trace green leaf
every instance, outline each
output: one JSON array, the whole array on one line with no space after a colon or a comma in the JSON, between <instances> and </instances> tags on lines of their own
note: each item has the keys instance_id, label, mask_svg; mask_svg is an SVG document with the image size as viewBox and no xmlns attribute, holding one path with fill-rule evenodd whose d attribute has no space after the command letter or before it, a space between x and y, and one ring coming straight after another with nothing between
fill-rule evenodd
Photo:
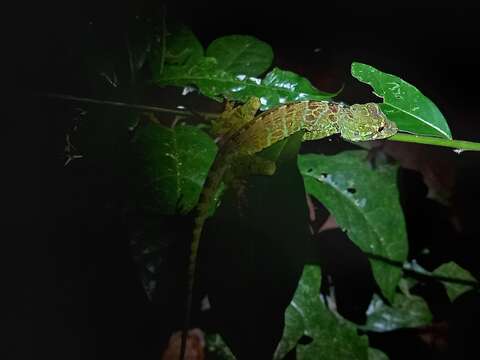
<instances>
[{"instance_id":1,"label":"green leaf","mask_svg":"<svg viewBox=\"0 0 480 360\"><path fill-rule=\"evenodd\" d=\"M162 74L156 74L154 81L159 85L189 86L193 85L197 87L202 94L220 101L222 96L230 100L245 102L251 97L255 96L261 99L262 105L261 110L265 110L283 103L300 100L323 100L331 98L337 94L322 92L312 86L308 80L292 72L282 70L275 68L262 79L251 77L241 74L233 74L222 69L215 58L206 57L198 59L194 64L179 66L167 66Z\"/></svg>"},{"instance_id":2,"label":"green leaf","mask_svg":"<svg viewBox=\"0 0 480 360\"><path fill-rule=\"evenodd\" d=\"M396 177L397 167L389 164L379 164L376 169L372 169L367 159L367 152L363 150L348 151L332 156L308 154L299 157L299 166L305 182L306 190L324 204L336 220L340 227L346 231L349 238L363 251L381 258L402 263L406 260L408 249L405 222L399 200L399 196L396 184ZM401 277L402 272L401 268L391 265L384 261L372 258L370 260L374 276L383 293L389 300L393 300L395 289Z\"/></svg>"},{"instance_id":3,"label":"green leaf","mask_svg":"<svg viewBox=\"0 0 480 360\"><path fill-rule=\"evenodd\" d=\"M197 201L207 173L216 153L216 147L213 141L207 134L195 127L189 126L178 126L174 128L168 128L150 121L137 131L134 138L133 147L136 154L136 176L134 184L141 202L140 206L158 211L163 214L172 214L179 210L186 213L193 208Z\"/></svg>"},{"instance_id":4,"label":"green leaf","mask_svg":"<svg viewBox=\"0 0 480 360\"><path fill-rule=\"evenodd\" d=\"M204 50L200 42L189 28L180 24L170 25L170 27L166 34L158 34L153 42L149 57L150 65L154 77L159 76L163 71L167 65L185 65L193 63L203 56Z\"/></svg>"},{"instance_id":5,"label":"green leaf","mask_svg":"<svg viewBox=\"0 0 480 360\"><path fill-rule=\"evenodd\" d=\"M206 347L208 351L208 359L231 360L237 360L227 345L219 334L208 334L206 337Z\"/></svg>"},{"instance_id":6,"label":"green leaf","mask_svg":"<svg viewBox=\"0 0 480 360\"><path fill-rule=\"evenodd\" d=\"M367 321L366 325L358 327L363 330L379 332L384 332L391 331L402 328L410 328L422 326L430 324L432 320L432 315L428 306L424 299L418 296L414 295L407 296L396 292L392 306L386 305L378 295L374 294L367 313Z\"/></svg>"},{"instance_id":7,"label":"green leaf","mask_svg":"<svg viewBox=\"0 0 480 360\"><path fill-rule=\"evenodd\" d=\"M371 360L389 360L388 356L383 352L375 348L369 347L368 352L368 359Z\"/></svg>"},{"instance_id":8,"label":"green leaf","mask_svg":"<svg viewBox=\"0 0 480 360\"><path fill-rule=\"evenodd\" d=\"M432 274L435 275L450 278L453 280L476 281L475 277L468 271L459 266L454 262L453 261L443 264L433 271ZM446 289L449 298L452 302L458 297L464 293L472 289L472 286L448 281L442 281Z\"/></svg>"},{"instance_id":9,"label":"green leaf","mask_svg":"<svg viewBox=\"0 0 480 360\"><path fill-rule=\"evenodd\" d=\"M321 270L318 266L306 265L293 299L285 312L285 329L274 358L281 359L296 345L297 349L297 359L301 360L356 359L368 359L368 338L364 336L359 336L354 326L335 317L325 306L320 297ZM296 344L303 335L310 336L314 340L308 345Z\"/></svg>"},{"instance_id":10,"label":"green leaf","mask_svg":"<svg viewBox=\"0 0 480 360\"><path fill-rule=\"evenodd\" d=\"M374 94L383 98L383 104L379 105L387 117L396 123L400 131L402 131L420 135L442 137L448 139L452 139L451 133L448 124L440 111L434 103L420 92L417 88L396 76L382 72L369 65L353 62L351 68L351 72L354 77L363 82L371 86L374 90Z\"/></svg>"},{"instance_id":11,"label":"green leaf","mask_svg":"<svg viewBox=\"0 0 480 360\"><path fill-rule=\"evenodd\" d=\"M232 35L219 38L213 41L206 50L206 56L215 58L219 67L220 68L233 74L243 74L247 76L258 76L268 70L272 63L273 59L273 51L270 45L251 36L241 35Z\"/></svg>"}]
</instances>

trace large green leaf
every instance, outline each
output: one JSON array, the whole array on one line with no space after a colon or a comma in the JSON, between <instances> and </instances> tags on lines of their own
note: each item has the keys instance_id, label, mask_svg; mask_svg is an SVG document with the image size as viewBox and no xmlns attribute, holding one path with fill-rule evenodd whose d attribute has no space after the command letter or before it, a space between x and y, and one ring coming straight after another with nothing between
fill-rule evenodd
<instances>
[{"instance_id":1,"label":"large green leaf","mask_svg":"<svg viewBox=\"0 0 480 360\"><path fill-rule=\"evenodd\" d=\"M367 325L359 327L365 330L380 332L385 332L403 328L410 328L422 326L430 324L432 320L432 315L427 304L423 298L415 295L405 295L400 293L396 293L391 307L386 304L375 294L367 312Z\"/></svg>"},{"instance_id":2,"label":"large green leaf","mask_svg":"<svg viewBox=\"0 0 480 360\"><path fill-rule=\"evenodd\" d=\"M452 138L448 124L440 111L434 103L420 92L417 88L396 76L382 72L369 65L353 62L351 68L351 72L354 77L363 82L368 84L373 87L375 95L383 98L383 103L380 105L382 110L388 118L395 122L401 131L407 132L419 135L442 137L448 139Z\"/></svg>"},{"instance_id":3,"label":"large green leaf","mask_svg":"<svg viewBox=\"0 0 480 360\"><path fill-rule=\"evenodd\" d=\"M150 122L136 131L133 147L136 154L135 175L135 185L140 202L139 206L155 210L165 214L173 214L178 210L185 212L190 211L197 202L205 178L216 152L216 146L209 136L197 128L190 126L178 126L172 129Z\"/></svg>"},{"instance_id":4,"label":"large green leaf","mask_svg":"<svg viewBox=\"0 0 480 360\"><path fill-rule=\"evenodd\" d=\"M399 196L396 184L396 173L397 167L389 164L379 164L376 169L372 168L367 158L367 152L363 150L348 151L332 156L308 154L299 157L299 166L305 181L306 190L324 204L335 218L340 227L347 232L348 237L365 252L393 261L402 263L407 259L408 247L404 217L399 202ZM383 293L389 300L393 300L395 289L401 277L402 270L383 261L371 257L371 263L374 276Z\"/></svg>"},{"instance_id":5,"label":"large green leaf","mask_svg":"<svg viewBox=\"0 0 480 360\"><path fill-rule=\"evenodd\" d=\"M321 270L318 266L306 265L294 297L285 313L285 327L282 339L275 354L275 359L281 359L292 349L296 346L297 359L301 360L356 359L368 359L368 338L357 334L355 326L336 317L326 308L320 297ZM303 335L311 337L313 341L307 345L297 344Z\"/></svg>"},{"instance_id":6,"label":"large green leaf","mask_svg":"<svg viewBox=\"0 0 480 360\"><path fill-rule=\"evenodd\" d=\"M235 74L224 70L215 58L209 57L198 58L195 63L181 66L167 66L161 74L155 73L154 80L158 85L193 86L198 87L199 91L206 96L219 100L223 96L231 100L246 102L250 97L255 96L261 99L262 105L261 109L265 110L283 103L300 100L322 100L329 99L337 94L322 92L317 89L306 79L292 72L282 70L275 68L262 79L247 76L243 74Z\"/></svg>"},{"instance_id":7,"label":"large green leaf","mask_svg":"<svg viewBox=\"0 0 480 360\"><path fill-rule=\"evenodd\" d=\"M273 59L273 51L270 45L251 36L241 35L231 35L219 38L213 41L206 50L206 56L216 58L219 68L234 74L243 74L247 76L258 76L268 70L272 63Z\"/></svg>"},{"instance_id":8,"label":"large green leaf","mask_svg":"<svg viewBox=\"0 0 480 360\"><path fill-rule=\"evenodd\" d=\"M475 277L468 271L464 269L458 265L454 262L450 262L443 264L433 271L432 274L448 278L453 281L442 281L442 282L446 288L448 296L452 302L458 297L464 293L474 288L470 285L463 284L453 282L456 280L472 281L476 281Z\"/></svg>"}]
</instances>

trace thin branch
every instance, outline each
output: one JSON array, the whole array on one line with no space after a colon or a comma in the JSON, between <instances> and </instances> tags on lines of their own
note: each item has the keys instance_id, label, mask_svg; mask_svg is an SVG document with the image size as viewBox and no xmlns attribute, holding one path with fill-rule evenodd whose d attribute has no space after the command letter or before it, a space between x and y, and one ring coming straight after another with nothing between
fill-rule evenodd
<instances>
[{"instance_id":1,"label":"thin branch","mask_svg":"<svg viewBox=\"0 0 480 360\"><path fill-rule=\"evenodd\" d=\"M197 116L199 115L205 119L217 118L219 115L215 113L202 113L194 112L186 110L181 110L165 108L154 106L127 103L115 101L93 99L93 98L80 97L69 95L64 94L48 93L45 93L36 95L41 96L52 98L60 99L104 105L108 105L128 108L149 111L155 112L166 113L183 116Z\"/></svg>"},{"instance_id":2,"label":"thin branch","mask_svg":"<svg viewBox=\"0 0 480 360\"><path fill-rule=\"evenodd\" d=\"M127 103L115 101L92 99L94 98L78 97L64 94L48 93L37 94L37 95L47 97L81 102L96 103L94 104L108 105L156 112L173 114L183 116L200 116L205 119L214 119L219 117L219 114L215 113L207 113L185 110L181 110L165 108L154 106ZM480 151L480 143L460 140L452 140L434 137L419 136L415 135L400 133L398 133L386 140L394 141L415 143L432 145L453 148L459 153L466 151Z\"/></svg>"},{"instance_id":3,"label":"thin branch","mask_svg":"<svg viewBox=\"0 0 480 360\"><path fill-rule=\"evenodd\" d=\"M395 141L416 143L447 147L454 148L459 153L463 151L480 151L480 143L473 142L460 140L451 140L442 138L421 136L414 135L408 134L398 133L388 139L388 140Z\"/></svg>"},{"instance_id":4,"label":"thin branch","mask_svg":"<svg viewBox=\"0 0 480 360\"><path fill-rule=\"evenodd\" d=\"M165 4L163 4L162 9L161 19L162 23L161 36L161 50L160 59L159 74L162 74L164 69L165 60L166 54L166 34L167 30L166 25L166 13L167 9Z\"/></svg>"},{"instance_id":5,"label":"thin branch","mask_svg":"<svg viewBox=\"0 0 480 360\"><path fill-rule=\"evenodd\" d=\"M406 266L403 262L398 261L390 259L386 257L367 252L364 252L368 258L373 260L382 262L389 265L401 268L405 275L414 278L420 279L426 281L430 280L434 280L464 285L470 286L477 290L480 289L480 283L476 281L433 274L432 272L427 271L427 272L416 270Z\"/></svg>"},{"instance_id":6,"label":"thin branch","mask_svg":"<svg viewBox=\"0 0 480 360\"><path fill-rule=\"evenodd\" d=\"M132 85L135 84L135 74L134 55L132 52L130 41L128 34L128 32L125 33L125 38L128 55L129 64L130 72L130 80Z\"/></svg>"}]
</instances>

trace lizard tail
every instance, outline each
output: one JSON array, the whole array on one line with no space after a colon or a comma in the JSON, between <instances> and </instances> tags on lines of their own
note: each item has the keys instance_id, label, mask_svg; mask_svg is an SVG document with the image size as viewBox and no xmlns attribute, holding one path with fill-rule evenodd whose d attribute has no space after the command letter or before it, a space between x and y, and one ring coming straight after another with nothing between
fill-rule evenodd
<instances>
[{"instance_id":1,"label":"lizard tail","mask_svg":"<svg viewBox=\"0 0 480 360\"><path fill-rule=\"evenodd\" d=\"M183 326L181 343L180 360L184 360L187 337L190 326L192 304L197 258L200 241L205 221L208 218L210 209L225 172L227 162L223 154L218 154L213 163L210 169L199 199L195 209L195 217L190 252L187 275L188 279L185 316Z\"/></svg>"}]
</instances>

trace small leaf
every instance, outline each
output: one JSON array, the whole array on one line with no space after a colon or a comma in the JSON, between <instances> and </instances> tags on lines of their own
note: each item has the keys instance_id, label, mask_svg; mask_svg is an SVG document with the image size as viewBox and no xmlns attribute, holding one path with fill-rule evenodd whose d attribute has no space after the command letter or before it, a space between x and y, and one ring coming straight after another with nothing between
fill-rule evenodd
<instances>
[{"instance_id":1,"label":"small leaf","mask_svg":"<svg viewBox=\"0 0 480 360\"><path fill-rule=\"evenodd\" d=\"M372 169L367 159L367 152L362 150L346 151L337 155L331 156L308 154L299 157L299 166L305 182L306 190L323 204L335 218L338 225L347 232L348 237L363 251L381 258L385 258L387 262L376 259L370 259L374 276L383 293L389 300L393 300L395 289L401 277L402 272L401 268L387 264L388 260L403 263L406 259L408 249L405 222L399 200L399 196L396 184L396 166L385 164Z\"/></svg>"},{"instance_id":2,"label":"small leaf","mask_svg":"<svg viewBox=\"0 0 480 360\"><path fill-rule=\"evenodd\" d=\"M458 265L454 262L450 262L443 264L433 271L431 274L449 278L453 280L457 280L476 281L475 277L468 271L464 269ZM452 302L458 297L464 293L472 289L472 286L448 281L442 281L447 291L448 296Z\"/></svg>"},{"instance_id":3,"label":"small leaf","mask_svg":"<svg viewBox=\"0 0 480 360\"><path fill-rule=\"evenodd\" d=\"M375 293L367 311L367 323L363 326L358 326L363 330L381 332L391 331L402 328L412 328L430 324L432 320L432 315L428 306L424 299L418 296L414 295L407 296L396 292L392 306L386 305Z\"/></svg>"},{"instance_id":4,"label":"small leaf","mask_svg":"<svg viewBox=\"0 0 480 360\"><path fill-rule=\"evenodd\" d=\"M262 105L261 110L265 110L283 103L300 100L323 100L331 98L337 94L322 92L312 86L308 80L294 73L276 68L267 74L263 80L253 77L248 77L242 74L236 75L222 69L215 58L203 57L193 64L181 66L167 66L162 74L156 74L154 81L159 85L165 85L186 86L195 85L204 95L220 101L222 96L230 100L245 102L252 96L260 98Z\"/></svg>"},{"instance_id":5,"label":"small leaf","mask_svg":"<svg viewBox=\"0 0 480 360\"><path fill-rule=\"evenodd\" d=\"M156 210L163 214L172 214L179 210L186 213L193 208L197 201L207 173L214 158L216 150L215 144L207 134L197 128L190 126L179 126L172 129L150 122L136 132L133 144L137 156L136 167L138 177L135 181L139 197L143 201L141 206Z\"/></svg>"},{"instance_id":6,"label":"small leaf","mask_svg":"<svg viewBox=\"0 0 480 360\"><path fill-rule=\"evenodd\" d=\"M237 360L227 345L223 340L220 334L208 334L206 337L206 345L208 352L208 358L212 358L224 360Z\"/></svg>"},{"instance_id":7,"label":"small leaf","mask_svg":"<svg viewBox=\"0 0 480 360\"><path fill-rule=\"evenodd\" d=\"M304 269L303 274L293 298L285 313L285 327L282 339L275 354L275 359L282 359L296 344L297 350L297 359L301 360L358 359L367 359L368 341L367 336L359 336L355 327L348 322L344 322L335 317L325 306L320 297L321 272L319 266L307 265ZM304 345L298 344L299 339L305 335L313 339L311 343Z\"/></svg>"},{"instance_id":8,"label":"small leaf","mask_svg":"<svg viewBox=\"0 0 480 360\"><path fill-rule=\"evenodd\" d=\"M417 88L398 77L390 74L384 73L368 65L354 62L351 67L351 72L354 77L363 82L373 87L375 95L383 98L383 104L381 104L381 108L388 118L396 123L400 131L408 132L419 135L442 137L448 139L452 139L451 133L448 124L440 111L434 103L420 92Z\"/></svg>"},{"instance_id":9,"label":"small leaf","mask_svg":"<svg viewBox=\"0 0 480 360\"><path fill-rule=\"evenodd\" d=\"M239 35L232 35L219 38L213 41L207 49L206 56L216 58L218 67L233 74L242 74L248 76L258 76L268 70L272 63L273 59L273 52L270 45L251 36Z\"/></svg>"},{"instance_id":10,"label":"small leaf","mask_svg":"<svg viewBox=\"0 0 480 360\"><path fill-rule=\"evenodd\" d=\"M369 347L368 352L368 359L371 360L389 360L388 356L383 352L375 348Z\"/></svg>"}]
</instances>

